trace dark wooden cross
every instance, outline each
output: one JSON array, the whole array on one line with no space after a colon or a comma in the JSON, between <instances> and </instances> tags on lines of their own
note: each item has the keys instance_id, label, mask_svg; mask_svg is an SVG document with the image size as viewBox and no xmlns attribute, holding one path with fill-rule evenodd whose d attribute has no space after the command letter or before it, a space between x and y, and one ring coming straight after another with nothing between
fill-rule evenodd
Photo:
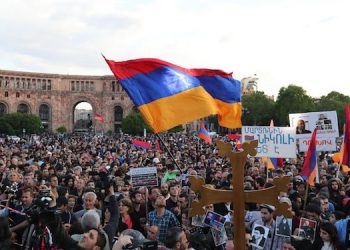
<instances>
[{"instance_id":1,"label":"dark wooden cross","mask_svg":"<svg viewBox=\"0 0 350 250\"><path fill-rule=\"evenodd\" d=\"M189 176L189 180L191 184L191 189L198 194L198 199L193 201L190 211L190 216L201 215L205 214L204 205L228 202L232 202L234 207L233 217L234 235L234 243L235 249L245 249L245 223L244 219L245 213L245 202L258 203L262 203L272 205L276 207L275 215L283 215L286 217L292 217L292 215L288 204L284 202L280 204L278 197L280 192L287 192L290 179L291 178L287 176L280 178L276 178L272 181L274 186L263 190L244 191L244 167L248 153L251 157L256 155L256 148L259 143L255 140L250 142L244 142L242 151L238 152L232 152L232 144L219 141L216 143L219 150L219 155L229 157L232 168L232 184L233 190L218 190L205 185L204 179L196 176Z\"/></svg>"}]
</instances>

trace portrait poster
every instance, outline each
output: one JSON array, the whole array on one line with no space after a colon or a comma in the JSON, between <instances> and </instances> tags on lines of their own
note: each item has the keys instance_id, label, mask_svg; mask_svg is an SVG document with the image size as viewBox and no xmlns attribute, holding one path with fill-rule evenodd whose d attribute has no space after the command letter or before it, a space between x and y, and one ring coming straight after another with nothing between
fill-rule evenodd
<instances>
[{"instance_id":1,"label":"portrait poster","mask_svg":"<svg viewBox=\"0 0 350 250\"><path fill-rule=\"evenodd\" d=\"M302 217L300 221L299 230L298 236L305 239L309 240L313 242L315 238L316 229L317 223L316 221L307 219Z\"/></svg>"},{"instance_id":2,"label":"portrait poster","mask_svg":"<svg viewBox=\"0 0 350 250\"><path fill-rule=\"evenodd\" d=\"M196 227L203 227L207 226L203 223L204 217L205 216L197 216L199 215L192 217L192 222L191 224Z\"/></svg>"},{"instance_id":3,"label":"portrait poster","mask_svg":"<svg viewBox=\"0 0 350 250\"><path fill-rule=\"evenodd\" d=\"M255 224L253 228L251 246L253 246L259 249L263 249L268 237L269 230L270 229L264 226Z\"/></svg>"},{"instance_id":4,"label":"portrait poster","mask_svg":"<svg viewBox=\"0 0 350 250\"><path fill-rule=\"evenodd\" d=\"M225 217L217 213L210 211L208 211L205 216L204 221L203 221L205 225L206 225L217 231L221 231L222 228L224 228L225 218Z\"/></svg>"},{"instance_id":5,"label":"portrait poster","mask_svg":"<svg viewBox=\"0 0 350 250\"><path fill-rule=\"evenodd\" d=\"M214 240L215 246L219 246L225 244L228 239L226 232L224 227L223 227L219 230L221 231L216 230L212 228L211 227L211 232Z\"/></svg>"},{"instance_id":6,"label":"portrait poster","mask_svg":"<svg viewBox=\"0 0 350 250\"><path fill-rule=\"evenodd\" d=\"M276 231L275 229L276 235L284 237L290 237L292 232L292 220L293 219L282 216L277 216L276 219Z\"/></svg>"},{"instance_id":7,"label":"portrait poster","mask_svg":"<svg viewBox=\"0 0 350 250\"><path fill-rule=\"evenodd\" d=\"M296 134L296 139L307 138L307 134L311 134L314 129L317 128L317 138L335 138L339 136L338 123L337 115L336 111L326 111L322 112L315 112L303 113L289 114L290 126L295 128Z\"/></svg>"}]
</instances>

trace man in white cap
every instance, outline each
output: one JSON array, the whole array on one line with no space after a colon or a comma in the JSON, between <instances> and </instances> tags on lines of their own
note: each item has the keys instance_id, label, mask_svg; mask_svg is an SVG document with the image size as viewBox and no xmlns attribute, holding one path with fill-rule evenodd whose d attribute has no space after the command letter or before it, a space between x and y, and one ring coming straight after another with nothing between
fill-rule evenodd
<instances>
[{"instance_id":1,"label":"man in white cap","mask_svg":"<svg viewBox=\"0 0 350 250\"><path fill-rule=\"evenodd\" d=\"M261 204L260 206L261 220L256 221L252 227L253 229L255 224L256 225L262 225L268 228L269 228L268 238L267 238L263 248L265 250L278 249L282 249L282 246L285 240L285 238L281 236L277 236L275 231L276 225L276 223L273 216L274 216L275 208L274 206L266 204ZM254 247L251 249L255 250L259 248Z\"/></svg>"}]
</instances>

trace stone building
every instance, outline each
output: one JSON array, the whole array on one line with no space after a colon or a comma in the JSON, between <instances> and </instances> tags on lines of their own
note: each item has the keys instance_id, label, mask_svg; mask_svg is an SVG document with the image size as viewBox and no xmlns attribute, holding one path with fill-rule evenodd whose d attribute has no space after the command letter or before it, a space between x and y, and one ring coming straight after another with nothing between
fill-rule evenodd
<instances>
[{"instance_id":1,"label":"stone building","mask_svg":"<svg viewBox=\"0 0 350 250\"><path fill-rule=\"evenodd\" d=\"M35 73L15 71L0 70L0 114L16 112L25 112L35 114L39 116L44 127L53 132L60 126L65 126L70 133L75 129L74 119L74 112L77 105L82 102L88 102L92 107L92 112L83 116L88 116L96 132L102 132L112 131L119 132L122 120L134 107L133 103L117 81L114 76L61 75L57 74ZM104 116L105 122L103 122L93 119L96 113Z\"/></svg>"}]
</instances>

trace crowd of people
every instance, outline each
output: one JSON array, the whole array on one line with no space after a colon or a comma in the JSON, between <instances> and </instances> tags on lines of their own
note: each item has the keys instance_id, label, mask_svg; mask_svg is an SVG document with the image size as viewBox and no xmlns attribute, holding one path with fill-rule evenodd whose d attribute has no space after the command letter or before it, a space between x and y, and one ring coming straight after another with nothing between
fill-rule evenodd
<instances>
[{"instance_id":1,"label":"crowd of people","mask_svg":"<svg viewBox=\"0 0 350 250\"><path fill-rule=\"evenodd\" d=\"M205 216L189 217L191 202L198 198L189 186L188 175L202 176L206 184L219 189L228 190L232 189L232 173L229 159L218 156L215 140L223 140L231 143L234 150L239 150L237 140L230 140L225 136L216 136L211 144L201 140L195 135L165 133L161 135L170 153L163 146L156 148L155 143L157 139L153 134L146 138L120 134L114 137L86 135L44 135L34 140L24 138L17 142L6 139L1 140L0 149L1 206L0 215L0 249L85 249L89 250L148 249L234 249L232 215L234 208L233 204L227 203L205 205L205 211L222 216L222 220L213 225L205 222ZM274 179L287 175L290 179L288 191L280 193L279 200L289 205L293 215L290 225L287 218L277 219L274 205L247 203L245 216L246 226L246 249L286 250L301 249L350 249L350 225L348 217L350 210L350 185L347 173L342 173L330 155L324 153L319 156L319 182L313 187L308 188L300 173L305 155L300 154L294 159L284 159L283 166L276 170L268 170L265 162L259 158L248 157L245 165L244 190L258 190L271 187ZM155 167L157 171L158 185L141 187L134 187L130 175L130 168ZM152 146L147 149L140 148L131 143L135 139L150 142ZM221 222L225 228L220 228Z\"/></svg>"}]
</instances>

